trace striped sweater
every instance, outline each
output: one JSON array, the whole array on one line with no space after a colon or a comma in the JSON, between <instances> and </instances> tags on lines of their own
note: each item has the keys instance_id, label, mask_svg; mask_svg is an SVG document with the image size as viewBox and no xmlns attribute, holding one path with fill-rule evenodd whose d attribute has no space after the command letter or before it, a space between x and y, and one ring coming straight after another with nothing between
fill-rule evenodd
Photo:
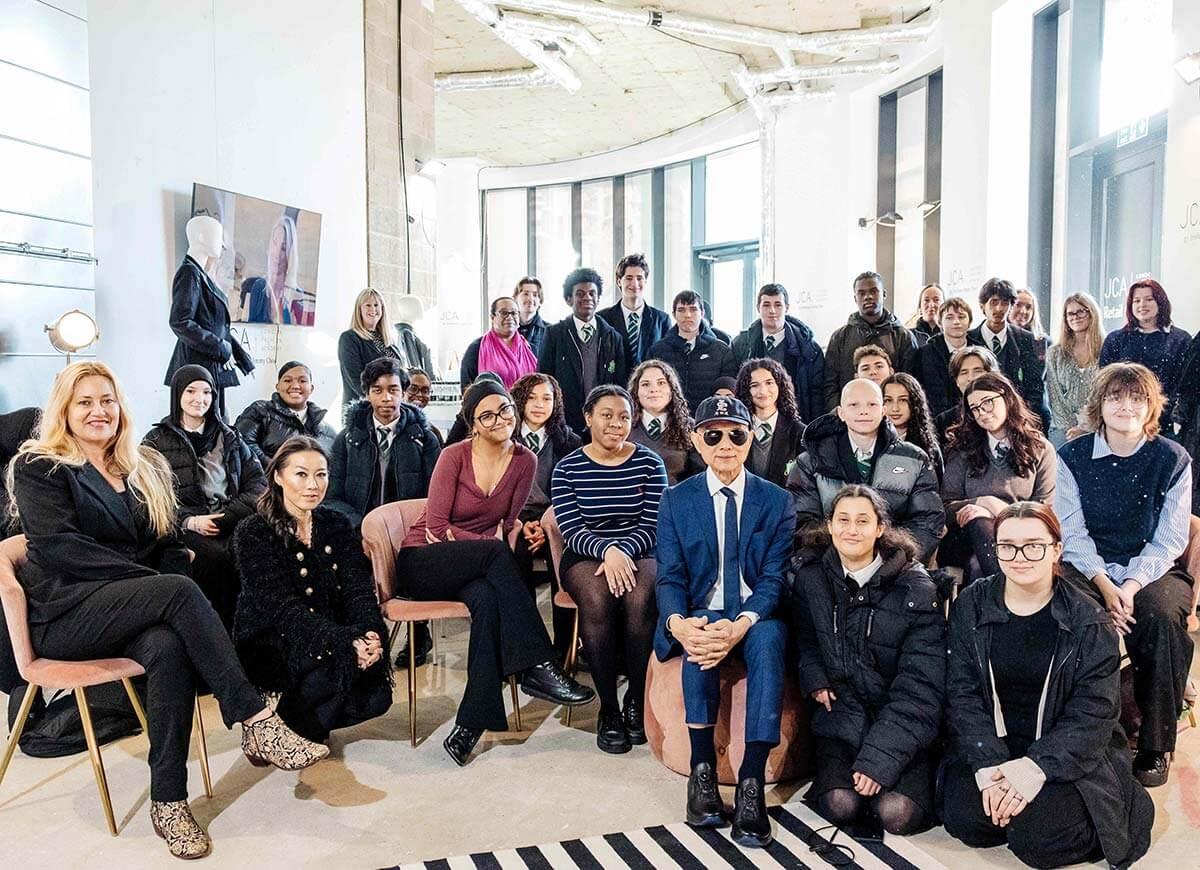
<instances>
[{"instance_id":1,"label":"striped sweater","mask_svg":"<svg viewBox=\"0 0 1200 870\"><path fill-rule=\"evenodd\" d=\"M633 454L620 465L606 466L595 462L580 448L560 461L552 474L551 494L555 515L567 549L588 558L601 560L607 547L614 545L633 559L652 557L656 543L656 530L659 502L668 482L663 461L656 453L641 445L636 445Z\"/></svg>"}]
</instances>

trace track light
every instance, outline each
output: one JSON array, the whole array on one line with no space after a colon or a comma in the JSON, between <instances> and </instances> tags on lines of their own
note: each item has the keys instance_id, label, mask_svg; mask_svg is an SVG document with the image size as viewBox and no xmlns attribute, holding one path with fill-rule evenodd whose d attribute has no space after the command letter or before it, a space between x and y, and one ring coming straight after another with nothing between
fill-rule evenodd
<instances>
[{"instance_id":1,"label":"track light","mask_svg":"<svg viewBox=\"0 0 1200 870\"><path fill-rule=\"evenodd\" d=\"M858 224L860 228L866 228L873 225L877 225L883 227L895 227L897 222L903 220L903 216L895 210L891 210L882 215L872 218L858 218Z\"/></svg>"}]
</instances>

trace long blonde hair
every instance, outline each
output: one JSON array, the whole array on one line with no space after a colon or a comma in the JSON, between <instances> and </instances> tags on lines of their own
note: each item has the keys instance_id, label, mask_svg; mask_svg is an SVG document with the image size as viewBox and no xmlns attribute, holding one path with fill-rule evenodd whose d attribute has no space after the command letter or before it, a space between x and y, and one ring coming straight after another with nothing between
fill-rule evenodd
<instances>
[{"instance_id":1,"label":"long blonde hair","mask_svg":"<svg viewBox=\"0 0 1200 870\"><path fill-rule=\"evenodd\" d=\"M376 289L368 287L361 291L356 297L350 327L356 334L365 339L373 339L378 341L385 347L391 346L395 343L386 303L382 295ZM378 323L373 331L367 327L362 317L361 310L361 305L373 295L380 303L381 315Z\"/></svg>"},{"instance_id":2,"label":"long blonde hair","mask_svg":"<svg viewBox=\"0 0 1200 870\"><path fill-rule=\"evenodd\" d=\"M1090 314L1090 322L1084 338L1087 344L1089 364L1098 361L1105 336L1102 325L1101 313L1096 302L1090 294L1079 292L1068 295L1063 301L1059 340L1059 345L1068 351L1073 352L1076 338L1075 332L1069 327L1066 315L1067 304L1074 302L1086 308Z\"/></svg>"},{"instance_id":3,"label":"long blonde hair","mask_svg":"<svg viewBox=\"0 0 1200 870\"><path fill-rule=\"evenodd\" d=\"M22 443L8 471L8 489L13 493L13 470L17 459L25 455L52 460L55 466L63 464L81 468L88 460L68 427L68 412L75 390L82 379L93 376L107 379L111 383L120 410L116 434L105 449L105 470L123 477L137 499L146 505L152 529L158 537L166 536L175 528L177 504L171 468L164 457L153 448L139 445L134 436L134 427L122 389L111 369L103 362L88 360L67 365L55 378L36 436Z\"/></svg>"}]
</instances>

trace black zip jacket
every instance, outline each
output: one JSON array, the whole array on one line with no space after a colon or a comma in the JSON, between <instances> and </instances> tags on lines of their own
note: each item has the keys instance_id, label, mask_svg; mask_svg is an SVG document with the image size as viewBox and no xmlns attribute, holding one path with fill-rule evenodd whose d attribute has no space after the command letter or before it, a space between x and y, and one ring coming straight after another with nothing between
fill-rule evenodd
<instances>
[{"instance_id":1,"label":"black zip jacket","mask_svg":"<svg viewBox=\"0 0 1200 870\"><path fill-rule=\"evenodd\" d=\"M269 400L259 400L252 403L240 414L234 425L264 470L280 446L291 437L304 435L316 439L327 451L331 450L336 434L332 427L324 423L327 411L308 401L306 416L303 422L288 407L277 393L273 393Z\"/></svg>"}]
</instances>

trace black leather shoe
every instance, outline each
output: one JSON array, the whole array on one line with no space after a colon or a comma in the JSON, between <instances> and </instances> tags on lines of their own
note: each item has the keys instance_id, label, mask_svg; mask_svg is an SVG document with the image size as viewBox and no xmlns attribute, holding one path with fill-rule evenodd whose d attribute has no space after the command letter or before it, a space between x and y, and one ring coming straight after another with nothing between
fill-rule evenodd
<instances>
[{"instance_id":1,"label":"black leather shoe","mask_svg":"<svg viewBox=\"0 0 1200 870\"><path fill-rule=\"evenodd\" d=\"M1133 772L1136 779L1147 789L1164 785L1168 780L1171 761L1170 756L1165 753L1140 751L1136 754L1133 764Z\"/></svg>"},{"instance_id":2,"label":"black leather shoe","mask_svg":"<svg viewBox=\"0 0 1200 870\"><path fill-rule=\"evenodd\" d=\"M765 797L762 784L757 778L747 778L739 782L736 790L734 816L731 836L734 842L744 847L767 847L772 841L771 823L766 810Z\"/></svg>"},{"instance_id":3,"label":"black leather shoe","mask_svg":"<svg viewBox=\"0 0 1200 870\"><path fill-rule=\"evenodd\" d=\"M694 767L688 778L686 820L687 824L694 827L719 827L725 823L725 808L719 793L717 779L713 765L707 762L701 762Z\"/></svg>"},{"instance_id":4,"label":"black leather shoe","mask_svg":"<svg viewBox=\"0 0 1200 870\"><path fill-rule=\"evenodd\" d=\"M430 630L427 622L416 622L414 628L414 634L416 639L415 666L420 667L427 663L433 645ZM395 668L400 669L407 669L409 662L409 644L406 640L405 645L401 648L395 660Z\"/></svg>"},{"instance_id":5,"label":"black leather shoe","mask_svg":"<svg viewBox=\"0 0 1200 870\"><path fill-rule=\"evenodd\" d=\"M643 707L642 698L633 696L628 692L625 697L622 715L630 743L634 745L642 745L648 742L644 726Z\"/></svg>"},{"instance_id":6,"label":"black leather shoe","mask_svg":"<svg viewBox=\"0 0 1200 870\"><path fill-rule=\"evenodd\" d=\"M482 735L482 731L463 727L459 725L455 725L443 743L443 747L458 766L462 767L466 764L473 749Z\"/></svg>"},{"instance_id":7,"label":"black leather shoe","mask_svg":"<svg viewBox=\"0 0 1200 870\"><path fill-rule=\"evenodd\" d=\"M598 715L597 726L597 745L600 750L612 754L621 754L629 752L631 748L629 736L625 728L623 717L619 711L603 711Z\"/></svg>"},{"instance_id":8,"label":"black leather shoe","mask_svg":"<svg viewBox=\"0 0 1200 870\"><path fill-rule=\"evenodd\" d=\"M592 700L595 694L592 689L579 683L567 675L558 664L552 661L548 661L526 670L520 677L521 689L530 696L566 706L576 706L585 704Z\"/></svg>"}]
</instances>

